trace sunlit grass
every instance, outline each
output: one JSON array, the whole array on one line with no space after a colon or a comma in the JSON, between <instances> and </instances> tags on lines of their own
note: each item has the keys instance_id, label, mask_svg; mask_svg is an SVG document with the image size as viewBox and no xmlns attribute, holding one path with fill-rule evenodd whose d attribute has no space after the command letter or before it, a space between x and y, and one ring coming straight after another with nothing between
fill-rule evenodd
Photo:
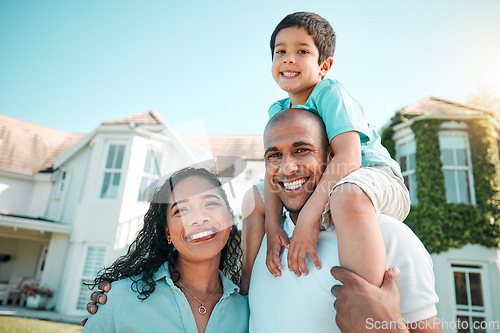
<instances>
[{"instance_id":1,"label":"sunlit grass","mask_svg":"<svg viewBox=\"0 0 500 333\"><path fill-rule=\"evenodd\" d=\"M16 317L4 316L0 316L0 332L5 333L66 333L81 332L82 328L80 325L67 324L63 323L59 323L41 320Z\"/></svg>"}]
</instances>

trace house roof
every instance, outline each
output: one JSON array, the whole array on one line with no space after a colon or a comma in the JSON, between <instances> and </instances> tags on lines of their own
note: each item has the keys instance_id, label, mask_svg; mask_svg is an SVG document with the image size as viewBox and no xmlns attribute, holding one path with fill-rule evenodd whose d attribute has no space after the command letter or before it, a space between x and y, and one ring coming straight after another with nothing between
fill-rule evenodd
<instances>
[{"instance_id":1,"label":"house roof","mask_svg":"<svg viewBox=\"0 0 500 333\"><path fill-rule=\"evenodd\" d=\"M183 137L209 150L213 156L236 156L243 157L248 160L263 160L264 152L262 135L198 135L184 134Z\"/></svg>"},{"instance_id":2,"label":"house roof","mask_svg":"<svg viewBox=\"0 0 500 333\"><path fill-rule=\"evenodd\" d=\"M14 118L4 115L0 115L0 167L35 173L49 169L53 164L56 158L73 146L85 136L82 134L74 134L42 126Z\"/></svg>"},{"instance_id":3,"label":"house roof","mask_svg":"<svg viewBox=\"0 0 500 333\"><path fill-rule=\"evenodd\" d=\"M134 123L138 125L159 125L164 124L164 122L160 115L154 110L145 111L126 116L103 122L102 125L112 125L127 124Z\"/></svg>"},{"instance_id":4,"label":"house roof","mask_svg":"<svg viewBox=\"0 0 500 333\"><path fill-rule=\"evenodd\" d=\"M426 97L418 101L403 108L400 112L405 115L476 115L485 115L494 116L495 112L468 105L458 103L434 97Z\"/></svg>"}]
</instances>

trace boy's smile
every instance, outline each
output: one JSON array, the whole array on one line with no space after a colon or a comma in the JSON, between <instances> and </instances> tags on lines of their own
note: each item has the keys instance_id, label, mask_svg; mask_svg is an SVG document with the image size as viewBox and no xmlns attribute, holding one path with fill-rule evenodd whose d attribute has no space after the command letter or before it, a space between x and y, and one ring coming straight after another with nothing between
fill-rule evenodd
<instances>
[{"instance_id":1,"label":"boy's smile","mask_svg":"<svg viewBox=\"0 0 500 333\"><path fill-rule=\"evenodd\" d=\"M307 99L315 86L328 71L330 69L333 59L330 57L321 64L318 64L319 52L315 44L312 36L308 34L307 30L302 27L289 27L280 31L276 37L275 48L273 57L272 70L273 77L280 87L288 93L293 106L306 103Z\"/></svg>"}]
</instances>

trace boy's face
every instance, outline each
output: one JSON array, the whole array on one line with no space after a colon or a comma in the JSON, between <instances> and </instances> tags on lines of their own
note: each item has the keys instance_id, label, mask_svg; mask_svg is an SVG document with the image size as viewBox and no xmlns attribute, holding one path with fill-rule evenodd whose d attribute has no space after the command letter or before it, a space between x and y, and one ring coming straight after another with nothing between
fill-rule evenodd
<instances>
[{"instance_id":1,"label":"boy's face","mask_svg":"<svg viewBox=\"0 0 500 333\"><path fill-rule=\"evenodd\" d=\"M302 27L289 27L282 30L277 34L276 39L272 67L272 74L274 79L283 90L289 93L293 105L295 106L294 99L298 100L300 104L304 104L315 86L328 71L334 59L330 57L322 63L318 65L319 56L319 52L314 42L313 37L309 35L306 29Z\"/></svg>"}]
</instances>

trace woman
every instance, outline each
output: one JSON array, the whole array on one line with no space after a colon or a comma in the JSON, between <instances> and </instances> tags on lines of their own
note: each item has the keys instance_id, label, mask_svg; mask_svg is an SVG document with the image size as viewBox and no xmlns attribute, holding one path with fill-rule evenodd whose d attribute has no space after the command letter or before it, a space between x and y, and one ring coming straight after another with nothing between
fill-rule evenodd
<instances>
[{"instance_id":1,"label":"woman","mask_svg":"<svg viewBox=\"0 0 500 333\"><path fill-rule=\"evenodd\" d=\"M148 211L145 216L143 228L129 248L128 253L100 272L94 283L94 287L102 281L114 281L106 305L101 306L98 313L90 317L82 332L132 331L137 332L247 332L249 313L247 299L238 293L239 272L241 265L241 255L238 232L233 223L233 215L220 182L215 175L204 169L187 168L173 174L154 195Z\"/></svg>"}]
</instances>

